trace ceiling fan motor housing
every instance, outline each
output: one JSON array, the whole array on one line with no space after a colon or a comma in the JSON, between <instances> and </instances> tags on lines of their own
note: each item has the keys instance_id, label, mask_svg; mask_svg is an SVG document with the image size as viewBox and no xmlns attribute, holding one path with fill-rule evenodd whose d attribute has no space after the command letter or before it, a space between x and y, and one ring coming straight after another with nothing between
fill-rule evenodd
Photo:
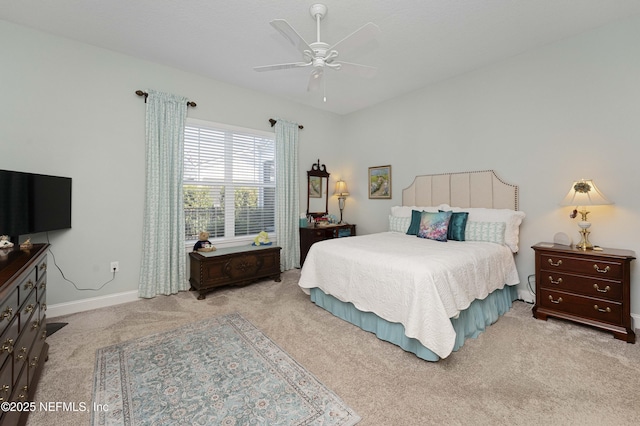
<instances>
[{"instance_id":1,"label":"ceiling fan motor housing","mask_svg":"<svg viewBox=\"0 0 640 426\"><path fill-rule=\"evenodd\" d=\"M314 18L314 21L319 14L320 19L322 19L326 14L328 10L327 6L323 4L315 4L310 7L310 12L311 16Z\"/></svg>"}]
</instances>

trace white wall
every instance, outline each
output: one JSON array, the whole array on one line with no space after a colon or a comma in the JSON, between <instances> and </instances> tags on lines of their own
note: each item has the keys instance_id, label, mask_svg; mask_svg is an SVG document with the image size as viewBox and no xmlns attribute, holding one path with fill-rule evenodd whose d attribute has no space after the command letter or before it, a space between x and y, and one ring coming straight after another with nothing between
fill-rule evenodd
<instances>
[{"instance_id":1,"label":"white wall","mask_svg":"<svg viewBox=\"0 0 640 426\"><path fill-rule=\"evenodd\" d=\"M637 166L640 155L640 60L640 19L635 18L550 45L348 116L344 120L341 148L343 161L332 166L334 173L339 170L348 182L351 193L345 212L346 219L357 224L360 234L386 230L389 206L401 204L401 190L409 185L416 174L493 169L505 180L520 186L520 209L528 214L521 229L521 242L517 262L523 284L534 271L534 256L530 246L540 241L551 241L556 232L565 232L578 242L577 221L568 217L572 207L560 207L559 203L567 193L573 180L590 177L616 205L590 208L591 240L595 245L630 249L640 254L640 171ZM391 201L369 200L367 196L367 167L391 164L393 173L393 197ZM632 311L640 319L640 261L634 261L632 272Z\"/></svg>"},{"instance_id":2,"label":"white wall","mask_svg":"<svg viewBox=\"0 0 640 426\"><path fill-rule=\"evenodd\" d=\"M189 108L189 117L262 130L270 130L268 119L277 117L299 122L306 127L300 133L301 192L305 198L300 202L306 207L306 169L318 158L318 146L337 137L338 116L138 59L38 32L0 20L0 168L73 177L72 229L49 233L55 259L67 278L82 288L96 288L112 278L109 267L111 261L119 260L121 273L100 291L78 291L53 267L48 270L48 305L137 290L141 252L145 160L144 156L145 106L143 99L135 95L135 90L149 88L186 96L197 103L197 108ZM45 242L45 234L33 235L32 242Z\"/></svg>"}]
</instances>

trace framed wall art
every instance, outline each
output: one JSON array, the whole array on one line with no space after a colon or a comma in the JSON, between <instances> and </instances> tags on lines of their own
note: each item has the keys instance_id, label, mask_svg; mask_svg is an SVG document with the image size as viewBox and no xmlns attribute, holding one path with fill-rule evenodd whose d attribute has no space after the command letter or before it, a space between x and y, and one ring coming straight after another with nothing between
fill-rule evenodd
<instances>
[{"instance_id":1,"label":"framed wall art","mask_svg":"<svg viewBox=\"0 0 640 426\"><path fill-rule=\"evenodd\" d=\"M392 184L391 165L370 167L368 172L369 188L369 199L392 199Z\"/></svg>"},{"instance_id":2,"label":"framed wall art","mask_svg":"<svg viewBox=\"0 0 640 426\"><path fill-rule=\"evenodd\" d=\"M309 197L312 198L321 198L322 196L322 178L319 176L310 176L309 179Z\"/></svg>"}]
</instances>

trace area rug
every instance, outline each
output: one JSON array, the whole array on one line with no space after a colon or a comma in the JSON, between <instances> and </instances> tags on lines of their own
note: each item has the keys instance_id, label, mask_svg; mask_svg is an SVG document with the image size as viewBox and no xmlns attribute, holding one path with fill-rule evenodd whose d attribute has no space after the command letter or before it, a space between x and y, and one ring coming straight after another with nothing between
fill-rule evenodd
<instances>
[{"instance_id":1,"label":"area rug","mask_svg":"<svg viewBox=\"0 0 640 426\"><path fill-rule=\"evenodd\" d=\"M169 331L98 349L96 355L93 405L107 409L92 411L93 425L263 425L333 425L350 426L359 422L360 417L340 399L240 314L235 313L198 322Z\"/></svg>"}]
</instances>

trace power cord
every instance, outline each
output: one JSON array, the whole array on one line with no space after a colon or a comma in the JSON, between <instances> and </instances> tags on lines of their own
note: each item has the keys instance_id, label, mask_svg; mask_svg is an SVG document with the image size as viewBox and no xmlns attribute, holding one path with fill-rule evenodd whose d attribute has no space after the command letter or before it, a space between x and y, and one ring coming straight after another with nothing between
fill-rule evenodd
<instances>
[{"instance_id":1,"label":"power cord","mask_svg":"<svg viewBox=\"0 0 640 426\"><path fill-rule=\"evenodd\" d=\"M533 297L535 301L535 295L536 297L535 291L532 286L531 279L534 278L535 278L535 274L530 274L527 279L528 283L528 287L530 292L533 296ZM531 305L531 309L533 309L533 305L534 306L536 305L532 303Z\"/></svg>"},{"instance_id":2,"label":"power cord","mask_svg":"<svg viewBox=\"0 0 640 426\"><path fill-rule=\"evenodd\" d=\"M528 276L528 285L530 293L535 297L535 291L532 287L531 280L531 278L535 278L535 274L532 274Z\"/></svg>"},{"instance_id":3,"label":"power cord","mask_svg":"<svg viewBox=\"0 0 640 426\"><path fill-rule=\"evenodd\" d=\"M66 278L66 277L61 269L58 265L56 261L55 256L53 252L50 247L49 252L52 257L54 264L61 274L62 278L66 281L72 284L77 290L82 291L98 291L102 289L105 285L113 281L115 278L116 273L114 269L113 273L113 277L108 281L104 283L98 288L80 288L72 281ZM47 242L50 246L48 231L46 234Z\"/></svg>"}]
</instances>

